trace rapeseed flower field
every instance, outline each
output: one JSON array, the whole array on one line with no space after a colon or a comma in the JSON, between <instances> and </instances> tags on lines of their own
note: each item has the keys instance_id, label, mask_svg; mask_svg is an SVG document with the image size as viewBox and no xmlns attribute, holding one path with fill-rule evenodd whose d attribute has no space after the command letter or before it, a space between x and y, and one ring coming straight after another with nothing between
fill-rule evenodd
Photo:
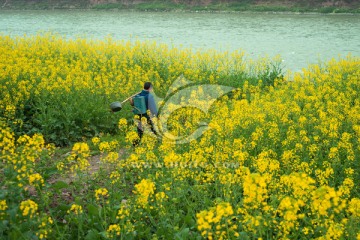
<instances>
[{"instance_id":1,"label":"rapeseed flower field","mask_svg":"<svg viewBox=\"0 0 360 240\"><path fill-rule=\"evenodd\" d=\"M214 51L199 52L146 42L116 42L110 39L101 41L67 40L55 35L19 37L0 36L0 79L1 83L0 110L1 191L0 196L0 236L5 239L360 239L360 58L351 56L311 66L287 79L280 71L277 59L248 60L242 52L222 53ZM171 84L181 75L197 84L219 84L233 87L234 90L215 101L207 114L193 107L177 109L167 120L169 131L174 135L190 134L202 120L208 123L208 129L200 136L182 145L173 140L145 134L137 148L132 146L133 140L137 138L136 127L129 107L116 114L109 112L109 103L124 98L140 89L145 81L153 82L156 93L163 98ZM196 101L198 107L207 101ZM65 145L68 152L60 152Z\"/></svg>"}]
</instances>

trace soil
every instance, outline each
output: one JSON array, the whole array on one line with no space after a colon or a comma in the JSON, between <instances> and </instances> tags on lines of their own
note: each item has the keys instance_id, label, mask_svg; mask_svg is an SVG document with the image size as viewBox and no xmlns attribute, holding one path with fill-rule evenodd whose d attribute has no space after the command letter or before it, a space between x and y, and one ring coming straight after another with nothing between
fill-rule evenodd
<instances>
[{"instance_id":1,"label":"soil","mask_svg":"<svg viewBox=\"0 0 360 240\"><path fill-rule=\"evenodd\" d=\"M92 175L98 172L100 168L101 162L101 158L105 155L101 154L96 155L92 156L91 156L89 160L88 161L90 165L88 171L89 174ZM62 181L68 184L69 184L75 181L77 177L78 176L74 173L69 173L68 175L64 176L54 176L47 181L48 183L53 184L58 181ZM124 148L119 150L119 158L120 160L123 159L124 155L125 155L127 150Z\"/></svg>"}]
</instances>

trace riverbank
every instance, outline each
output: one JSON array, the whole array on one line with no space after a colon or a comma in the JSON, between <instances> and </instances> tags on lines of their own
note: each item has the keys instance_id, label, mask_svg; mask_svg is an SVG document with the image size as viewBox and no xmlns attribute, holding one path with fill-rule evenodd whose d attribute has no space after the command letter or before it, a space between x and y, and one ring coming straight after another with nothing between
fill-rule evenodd
<instances>
[{"instance_id":1,"label":"riverbank","mask_svg":"<svg viewBox=\"0 0 360 240\"><path fill-rule=\"evenodd\" d=\"M302 1L255 1L248 1L238 2L224 1L220 2L216 1L193 1L196 3L180 1L130 1L102 0L58 1L50 0L46 1L42 0L38 1L12 1L8 0L0 3L3 10L11 9L14 10L43 10L66 9L81 9L104 10L123 10L140 11L195 12L278 12L301 13L352 13L350 14L360 13L360 3L355 1L348 3L339 1L335 3L324 1L319 1L322 3L317 3Z\"/></svg>"}]
</instances>

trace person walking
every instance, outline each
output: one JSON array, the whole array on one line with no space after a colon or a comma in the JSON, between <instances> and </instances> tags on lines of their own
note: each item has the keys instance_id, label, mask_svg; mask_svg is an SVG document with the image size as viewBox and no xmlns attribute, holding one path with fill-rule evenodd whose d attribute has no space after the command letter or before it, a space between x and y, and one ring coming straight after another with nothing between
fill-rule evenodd
<instances>
[{"instance_id":1,"label":"person walking","mask_svg":"<svg viewBox=\"0 0 360 240\"><path fill-rule=\"evenodd\" d=\"M140 120L137 127L137 132L139 137L133 144L134 146L138 145L143 135L144 131L144 127L141 120L142 117L145 117L149 125L152 132L156 135L157 135L156 130L155 132L154 125L152 119L153 118L158 116L158 111L154 97L151 93L153 92L153 86L151 82L145 82L142 91L131 99L130 98L130 103L134 108L134 113L139 116ZM143 105L145 102L145 109L141 106L141 102ZM140 107L135 105L138 105L135 103L140 103Z\"/></svg>"}]
</instances>

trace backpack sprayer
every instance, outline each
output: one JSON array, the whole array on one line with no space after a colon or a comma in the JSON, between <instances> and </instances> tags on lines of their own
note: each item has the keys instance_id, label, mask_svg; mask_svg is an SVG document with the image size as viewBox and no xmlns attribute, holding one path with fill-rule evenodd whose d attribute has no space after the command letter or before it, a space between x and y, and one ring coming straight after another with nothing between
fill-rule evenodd
<instances>
[{"instance_id":1,"label":"backpack sprayer","mask_svg":"<svg viewBox=\"0 0 360 240\"><path fill-rule=\"evenodd\" d=\"M142 96L138 95L142 92L139 92L129 97L121 102L117 101L110 104L110 108L112 112L117 112L121 110L122 109L122 105L128 101L132 98L133 102L132 103L134 104L131 104L133 108L132 113L140 117L140 120L141 120L143 116L147 118L147 123L150 124L151 131L156 135L157 135L156 130L155 132L154 127L148 115L147 114L147 109L145 100L145 96ZM138 121L138 132L140 139L142 135L144 130L144 129L142 125L142 121ZM138 143L132 143L136 145Z\"/></svg>"},{"instance_id":2,"label":"backpack sprayer","mask_svg":"<svg viewBox=\"0 0 360 240\"><path fill-rule=\"evenodd\" d=\"M146 112L146 107L145 100L144 96L136 96L142 92L139 92L129 97L121 102L117 101L110 104L110 108L112 112L117 112L121 110L122 109L122 105L128 101L132 98L133 98L133 102L134 104L133 109L134 107L133 112L135 114L145 114Z\"/></svg>"}]
</instances>

